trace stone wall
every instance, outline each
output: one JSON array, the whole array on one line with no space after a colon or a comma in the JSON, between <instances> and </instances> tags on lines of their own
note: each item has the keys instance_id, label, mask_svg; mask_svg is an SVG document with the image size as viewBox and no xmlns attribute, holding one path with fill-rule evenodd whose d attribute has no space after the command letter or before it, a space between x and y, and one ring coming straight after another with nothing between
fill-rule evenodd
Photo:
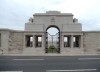
<instances>
[{"instance_id":1,"label":"stone wall","mask_svg":"<svg viewBox=\"0 0 100 72\"><path fill-rule=\"evenodd\" d=\"M9 34L8 45L9 43L8 49L8 53L21 53L23 49L23 43L24 45L23 41L24 43L23 39L24 40L23 36L24 38L23 34L24 36L23 32L10 32Z\"/></svg>"},{"instance_id":2,"label":"stone wall","mask_svg":"<svg viewBox=\"0 0 100 72\"><path fill-rule=\"evenodd\" d=\"M83 38L83 42L84 52L89 53L99 53L100 51L100 32L84 32Z\"/></svg>"},{"instance_id":3,"label":"stone wall","mask_svg":"<svg viewBox=\"0 0 100 72\"><path fill-rule=\"evenodd\" d=\"M1 55L3 49L3 54L8 54L6 53L13 54L27 54L25 55L29 54L36 55L40 55L45 54L45 48L44 46L40 48L33 48L35 47L29 48L25 48L24 43L25 45L24 40L24 35L27 35L27 32L19 31L6 30L2 30L0 31L1 37L1 45L0 49L1 53L0 53ZM84 31L86 32L82 32L78 33L79 32L71 33L60 33L63 35L79 35L83 36L83 47L81 48L63 48L61 44L61 54L63 55L67 55L82 54L96 54L100 53L100 31L90 31L92 32ZM32 35L37 35L36 33L32 33ZM28 32L30 36L31 33ZM44 42L43 45L45 45ZM62 39L60 40L62 41ZM62 42L60 43L62 44ZM43 38L44 40L44 37Z\"/></svg>"},{"instance_id":4,"label":"stone wall","mask_svg":"<svg viewBox=\"0 0 100 72\"><path fill-rule=\"evenodd\" d=\"M8 53L8 41L9 31L4 29L0 29L0 33L1 37L0 42L1 42L0 47L0 54L4 53L4 54Z\"/></svg>"}]
</instances>

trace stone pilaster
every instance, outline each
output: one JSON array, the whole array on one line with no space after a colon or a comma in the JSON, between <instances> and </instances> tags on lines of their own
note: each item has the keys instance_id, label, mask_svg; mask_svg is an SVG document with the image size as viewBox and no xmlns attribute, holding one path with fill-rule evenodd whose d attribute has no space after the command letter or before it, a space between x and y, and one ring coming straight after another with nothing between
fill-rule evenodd
<instances>
[{"instance_id":1,"label":"stone pilaster","mask_svg":"<svg viewBox=\"0 0 100 72\"><path fill-rule=\"evenodd\" d=\"M42 48L46 47L45 46L45 39L43 34L42 36Z\"/></svg>"},{"instance_id":2,"label":"stone pilaster","mask_svg":"<svg viewBox=\"0 0 100 72\"><path fill-rule=\"evenodd\" d=\"M80 40L80 44L81 42L80 47L81 48L83 48L83 35L81 35Z\"/></svg>"},{"instance_id":3,"label":"stone pilaster","mask_svg":"<svg viewBox=\"0 0 100 72\"><path fill-rule=\"evenodd\" d=\"M62 34L61 38L62 36L61 41L62 42L61 45L63 49L64 47L64 36Z\"/></svg>"},{"instance_id":4,"label":"stone pilaster","mask_svg":"<svg viewBox=\"0 0 100 72\"><path fill-rule=\"evenodd\" d=\"M33 35L33 38L32 47L35 48L35 35Z\"/></svg>"},{"instance_id":5,"label":"stone pilaster","mask_svg":"<svg viewBox=\"0 0 100 72\"><path fill-rule=\"evenodd\" d=\"M71 48L73 48L73 35L71 35Z\"/></svg>"},{"instance_id":6,"label":"stone pilaster","mask_svg":"<svg viewBox=\"0 0 100 72\"><path fill-rule=\"evenodd\" d=\"M35 34L34 36L33 34L33 48L35 48L36 44Z\"/></svg>"},{"instance_id":7,"label":"stone pilaster","mask_svg":"<svg viewBox=\"0 0 100 72\"><path fill-rule=\"evenodd\" d=\"M26 35L24 35L24 39L22 40L24 40L23 44L23 48L26 48Z\"/></svg>"}]
</instances>

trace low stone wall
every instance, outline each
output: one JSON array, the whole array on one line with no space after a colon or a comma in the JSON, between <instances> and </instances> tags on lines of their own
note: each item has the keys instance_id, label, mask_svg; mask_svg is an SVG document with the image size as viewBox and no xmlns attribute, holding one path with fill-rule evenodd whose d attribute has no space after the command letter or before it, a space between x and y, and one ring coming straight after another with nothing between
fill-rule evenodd
<instances>
[{"instance_id":1,"label":"low stone wall","mask_svg":"<svg viewBox=\"0 0 100 72\"><path fill-rule=\"evenodd\" d=\"M89 54L95 53L99 53L100 51L100 32L84 32L83 39L83 44L84 52L87 53L91 53Z\"/></svg>"},{"instance_id":2,"label":"low stone wall","mask_svg":"<svg viewBox=\"0 0 100 72\"><path fill-rule=\"evenodd\" d=\"M2 43L0 50L1 48L0 53L0 54L4 53L5 54L24 54L28 55L26 54L39 55L44 55L45 53L45 49L44 47L38 48L25 48L24 43L24 32L10 31L1 31L2 38L2 42L1 45ZM100 32L82 32L83 34L83 48L60 48L61 50L60 55L68 55L83 54L81 55L88 54L100 54Z\"/></svg>"}]
</instances>

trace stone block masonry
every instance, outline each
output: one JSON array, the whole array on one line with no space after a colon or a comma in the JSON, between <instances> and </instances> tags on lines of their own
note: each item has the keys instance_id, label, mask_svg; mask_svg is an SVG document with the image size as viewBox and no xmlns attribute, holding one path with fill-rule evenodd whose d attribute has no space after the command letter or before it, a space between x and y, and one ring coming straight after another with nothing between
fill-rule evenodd
<instances>
[{"instance_id":1,"label":"stone block masonry","mask_svg":"<svg viewBox=\"0 0 100 72\"><path fill-rule=\"evenodd\" d=\"M8 52L11 53L18 53L22 52L23 48L23 43L24 45L23 41L24 43L23 39L23 35L24 35L22 31L22 33L20 32L10 32L9 35L8 43L9 41L8 45L9 43Z\"/></svg>"}]
</instances>

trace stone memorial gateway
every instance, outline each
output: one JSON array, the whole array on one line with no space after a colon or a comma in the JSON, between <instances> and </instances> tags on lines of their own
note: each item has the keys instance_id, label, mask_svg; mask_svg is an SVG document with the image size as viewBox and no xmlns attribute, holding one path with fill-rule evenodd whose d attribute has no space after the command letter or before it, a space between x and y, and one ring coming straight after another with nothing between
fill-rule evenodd
<instances>
[{"instance_id":1,"label":"stone memorial gateway","mask_svg":"<svg viewBox=\"0 0 100 72\"><path fill-rule=\"evenodd\" d=\"M56 54L61 55L72 55L79 54L77 55L84 54L96 54L100 53L100 31L82 31L82 27L81 23L78 22L78 19L74 18L72 13L62 13L58 11L48 11L45 13L35 13L32 18L31 17L27 23L25 23L25 29L24 31L20 31L7 29L0 29L0 54L13 54L36 55ZM52 27L57 29L58 31L55 35L51 35L48 31ZM55 32L54 30L53 32Z\"/></svg>"}]
</instances>

